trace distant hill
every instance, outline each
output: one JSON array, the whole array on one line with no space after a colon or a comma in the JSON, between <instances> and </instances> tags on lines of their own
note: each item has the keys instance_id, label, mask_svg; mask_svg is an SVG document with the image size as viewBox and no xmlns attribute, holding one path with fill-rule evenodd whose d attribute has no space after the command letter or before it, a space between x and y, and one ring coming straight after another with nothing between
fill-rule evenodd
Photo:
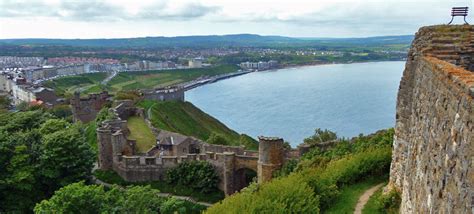
<instances>
[{"instance_id":1,"label":"distant hill","mask_svg":"<svg viewBox=\"0 0 474 214\"><path fill-rule=\"evenodd\" d=\"M227 139L230 145L244 145L248 149L256 150L258 147L257 141L250 137L243 134L241 135L228 127L216 119L202 111L191 103L189 102L179 102L175 101L159 102L152 101L146 100L148 101L142 101L139 105L144 108L147 109L151 108L151 121L153 125L158 128L190 136L193 136L204 141L206 141L212 133L220 135Z\"/></svg>"},{"instance_id":2,"label":"distant hill","mask_svg":"<svg viewBox=\"0 0 474 214\"><path fill-rule=\"evenodd\" d=\"M232 35L219 35L195 36L159 37L126 38L110 39L36 39L4 39L0 40L0 44L7 45L59 45L79 47L100 47L123 48L155 48L178 47L244 47L248 46L255 47L284 46L303 46L326 45L333 46L339 44L354 46L366 45L371 46L376 45L405 44L409 45L413 39L413 36L388 36L378 37L356 38L295 38L279 36L264 36L253 34L236 34Z\"/></svg>"}]
</instances>

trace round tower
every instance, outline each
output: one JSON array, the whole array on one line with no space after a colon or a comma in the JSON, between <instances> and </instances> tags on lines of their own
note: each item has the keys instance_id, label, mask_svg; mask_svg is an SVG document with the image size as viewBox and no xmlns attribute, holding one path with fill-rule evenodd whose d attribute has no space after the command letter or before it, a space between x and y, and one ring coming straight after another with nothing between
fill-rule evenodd
<instances>
[{"instance_id":1,"label":"round tower","mask_svg":"<svg viewBox=\"0 0 474 214\"><path fill-rule=\"evenodd\" d=\"M271 180L274 171L280 169L284 162L284 149L283 144L284 142L282 138L274 137L265 137L261 136L258 137L259 141L259 156L257 168L258 182L261 183L266 181Z\"/></svg>"},{"instance_id":2,"label":"round tower","mask_svg":"<svg viewBox=\"0 0 474 214\"><path fill-rule=\"evenodd\" d=\"M99 168L105 170L109 170L113 168L113 155L111 137L111 130L102 128L99 128L96 130L97 136L99 155Z\"/></svg>"}]
</instances>

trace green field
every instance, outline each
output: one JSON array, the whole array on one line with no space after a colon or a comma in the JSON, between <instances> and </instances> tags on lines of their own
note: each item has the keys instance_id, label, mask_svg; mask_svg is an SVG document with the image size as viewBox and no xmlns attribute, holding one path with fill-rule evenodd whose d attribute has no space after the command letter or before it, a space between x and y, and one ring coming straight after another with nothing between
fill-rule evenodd
<instances>
[{"instance_id":1,"label":"green field","mask_svg":"<svg viewBox=\"0 0 474 214\"><path fill-rule=\"evenodd\" d=\"M151 121L154 126L158 128L179 133L190 136L193 136L204 141L206 141L212 133L218 134L226 138L230 145L241 145L241 141L248 149L256 149L257 144L255 140L249 138L244 135L240 135L226 126L216 119L207 114L188 102L183 102L173 101L165 102L143 101L139 105L145 109L151 108Z\"/></svg>"},{"instance_id":2,"label":"green field","mask_svg":"<svg viewBox=\"0 0 474 214\"><path fill-rule=\"evenodd\" d=\"M100 82L107 77L107 73L88 73L90 74L85 74L74 76L62 77L57 79L46 81L44 84L44 86L54 89L58 95L69 95L73 94L77 90L82 91L82 93L92 93L99 92L103 89L100 86Z\"/></svg>"},{"instance_id":3,"label":"green field","mask_svg":"<svg viewBox=\"0 0 474 214\"><path fill-rule=\"evenodd\" d=\"M136 147L139 153L140 152L145 152L155 145L156 139L156 138L149 127L148 127L143 118L136 116L132 116L127 119L127 124L128 128L130 131L129 139L137 140L136 141Z\"/></svg>"},{"instance_id":4,"label":"green field","mask_svg":"<svg viewBox=\"0 0 474 214\"><path fill-rule=\"evenodd\" d=\"M81 91L82 94L95 93L99 92L105 89L112 93L115 92L125 90L148 89L173 85L193 80L205 76L213 76L228 73L236 72L239 68L234 65L221 65L213 67L205 68L152 71L126 72L120 73L116 76L104 86L99 83L107 77L107 73L97 73L85 74L74 76L63 77L45 82L44 85L55 90L58 95L65 96L69 96L77 90Z\"/></svg>"},{"instance_id":5,"label":"green field","mask_svg":"<svg viewBox=\"0 0 474 214\"><path fill-rule=\"evenodd\" d=\"M119 74L110 81L107 85L114 91L128 90L143 89L148 89L158 87L162 87L180 83L190 81L198 78L204 76L213 76L227 73L236 72L238 69L238 67L233 65L222 65L208 68L188 69L167 70L163 71L151 71L129 72L123 72Z\"/></svg>"}]
</instances>

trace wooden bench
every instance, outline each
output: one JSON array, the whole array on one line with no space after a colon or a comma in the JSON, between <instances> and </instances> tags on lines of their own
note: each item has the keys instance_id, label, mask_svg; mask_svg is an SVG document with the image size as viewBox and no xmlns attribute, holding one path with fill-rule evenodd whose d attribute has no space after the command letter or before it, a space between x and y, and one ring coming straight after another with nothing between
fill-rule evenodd
<instances>
[{"instance_id":1,"label":"wooden bench","mask_svg":"<svg viewBox=\"0 0 474 214\"><path fill-rule=\"evenodd\" d=\"M467 20L466 22L466 17L468 14L468 7L453 7L452 10L451 14L452 18L450 22L449 21L448 25L452 23L454 19L454 17L459 16L463 16L464 18L465 25L466 24L468 24Z\"/></svg>"}]
</instances>

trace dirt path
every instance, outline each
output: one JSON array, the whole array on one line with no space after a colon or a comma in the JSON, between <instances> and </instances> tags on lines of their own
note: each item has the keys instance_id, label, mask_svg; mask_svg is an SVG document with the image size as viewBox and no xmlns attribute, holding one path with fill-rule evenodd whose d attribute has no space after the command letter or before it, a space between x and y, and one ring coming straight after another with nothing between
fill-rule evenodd
<instances>
[{"instance_id":1,"label":"dirt path","mask_svg":"<svg viewBox=\"0 0 474 214\"><path fill-rule=\"evenodd\" d=\"M361 214L362 212L362 210L369 199L378 189L382 187L384 183L382 183L375 186L374 186L363 193L360 197L357 204L355 209L354 214Z\"/></svg>"}]
</instances>

